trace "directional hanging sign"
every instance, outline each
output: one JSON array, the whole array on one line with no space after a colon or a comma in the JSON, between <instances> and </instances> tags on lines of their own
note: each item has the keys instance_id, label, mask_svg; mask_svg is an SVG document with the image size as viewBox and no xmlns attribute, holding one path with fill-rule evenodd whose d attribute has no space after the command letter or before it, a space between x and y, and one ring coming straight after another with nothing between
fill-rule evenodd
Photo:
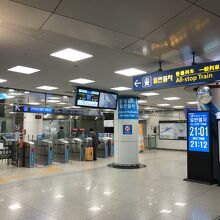
<instances>
[{"instance_id":1,"label":"directional hanging sign","mask_svg":"<svg viewBox=\"0 0 220 220\"><path fill-rule=\"evenodd\" d=\"M220 80L220 61L217 61L213 62L198 64L192 66L188 66L164 71L160 71L142 75L133 77L133 90L136 91L145 91L150 90L163 89L173 87L177 87L200 84L204 83L213 82L219 80Z\"/></svg>"}]
</instances>

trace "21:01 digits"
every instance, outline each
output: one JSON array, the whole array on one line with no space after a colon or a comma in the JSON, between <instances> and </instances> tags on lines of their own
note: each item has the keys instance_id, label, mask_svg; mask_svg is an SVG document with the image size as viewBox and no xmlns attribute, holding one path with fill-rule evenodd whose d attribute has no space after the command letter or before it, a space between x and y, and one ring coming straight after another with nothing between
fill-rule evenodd
<instances>
[{"instance_id":1,"label":"21:01 digits","mask_svg":"<svg viewBox=\"0 0 220 220\"><path fill-rule=\"evenodd\" d=\"M200 127L190 127L190 136L203 136L201 137L205 136L208 136L208 127L204 127L202 126Z\"/></svg>"},{"instance_id":2,"label":"21:01 digits","mask_svg":"<svg viewBox=\"0 0 220 220\"><path fill-rule=\"evenodd\" d=\"M207 149L208 147L208 142L206 141L190 141L190 147L193 148L202 148Z\"/></svg>"}]
</instances>

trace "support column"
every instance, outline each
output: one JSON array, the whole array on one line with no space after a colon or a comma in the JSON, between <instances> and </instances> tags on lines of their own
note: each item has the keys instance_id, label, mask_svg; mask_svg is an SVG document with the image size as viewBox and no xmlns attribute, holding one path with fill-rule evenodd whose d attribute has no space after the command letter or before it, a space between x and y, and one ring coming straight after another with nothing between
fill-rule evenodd
<instances>
[{"instance_id":1,"label":"support column","mask_svg":"<svg viewBox=\"0 0 220 220\"><path fill-rule=\"evenodd\" d=\"M122 96L118 98L118 104L117 109L114 114L114 133L115 155L115 161L113 164L114 167L133 168L139 168L140 164L139 163L139 141L138 134L139 136L138 127L138 100L136 97Z\"/></svg>"}]
</instances>

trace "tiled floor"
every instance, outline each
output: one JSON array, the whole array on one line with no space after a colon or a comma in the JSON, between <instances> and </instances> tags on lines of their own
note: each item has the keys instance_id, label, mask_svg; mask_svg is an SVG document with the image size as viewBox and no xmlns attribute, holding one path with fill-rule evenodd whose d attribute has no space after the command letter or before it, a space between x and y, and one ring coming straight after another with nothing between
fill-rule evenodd
<instances>
[{"instance_id":1,"label":"tiled floor","mask_svg":"<svg viewBox=\"0 0 220 220\"><path fill-rule=\"evenodd\" d=\"M150 219L155 220L213 220L216 216L220 215L220 187L215 185L211 186L182 181L186 176L186 152L160 151L150 151L141 155L141 162L147 164L146 168L135 170L123 170L110 168L105 165L110 161L101 159L96 162L76 162L62 167L64 172L30 178L25 178L18 181L5 184L1 184L0 193L0 220L24 219L43 220L67 219L74 220L88 219L95 220L146 220ZM11 170L10 173L19 172L15 170ZM22 174L25 175L24 169Z\"/></svg>"}]
</instances>

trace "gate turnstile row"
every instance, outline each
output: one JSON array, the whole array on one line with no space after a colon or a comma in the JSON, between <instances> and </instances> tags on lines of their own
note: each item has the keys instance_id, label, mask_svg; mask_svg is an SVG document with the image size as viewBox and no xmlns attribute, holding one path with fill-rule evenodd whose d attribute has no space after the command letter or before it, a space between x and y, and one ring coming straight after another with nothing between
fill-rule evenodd
<instances>
[{"instance_id":1,"label":"gate turnstile row","mask_svg":"<svg viewBox=\"0 0 220 220\"><path fill-rule=\"evenodd\" d=\"M15 162L17 166L22 167L26 167L30 168L35 166L35 164L50 165L54 162L65 163L69 160L75 160L80 161L84 160L85 156L85 147L92 147L92 138L87 138L83 141L78 138L71 138L69 139L58 139L53 141L47 140L39 140L35 142L33 141L24 141L22 147L17 147L18 151L17 158ZM114 149L111 138L103 138L101 143L97 146L97 156L104 158L110 157L114 155Z\"/></svg>"}]
</instances>

